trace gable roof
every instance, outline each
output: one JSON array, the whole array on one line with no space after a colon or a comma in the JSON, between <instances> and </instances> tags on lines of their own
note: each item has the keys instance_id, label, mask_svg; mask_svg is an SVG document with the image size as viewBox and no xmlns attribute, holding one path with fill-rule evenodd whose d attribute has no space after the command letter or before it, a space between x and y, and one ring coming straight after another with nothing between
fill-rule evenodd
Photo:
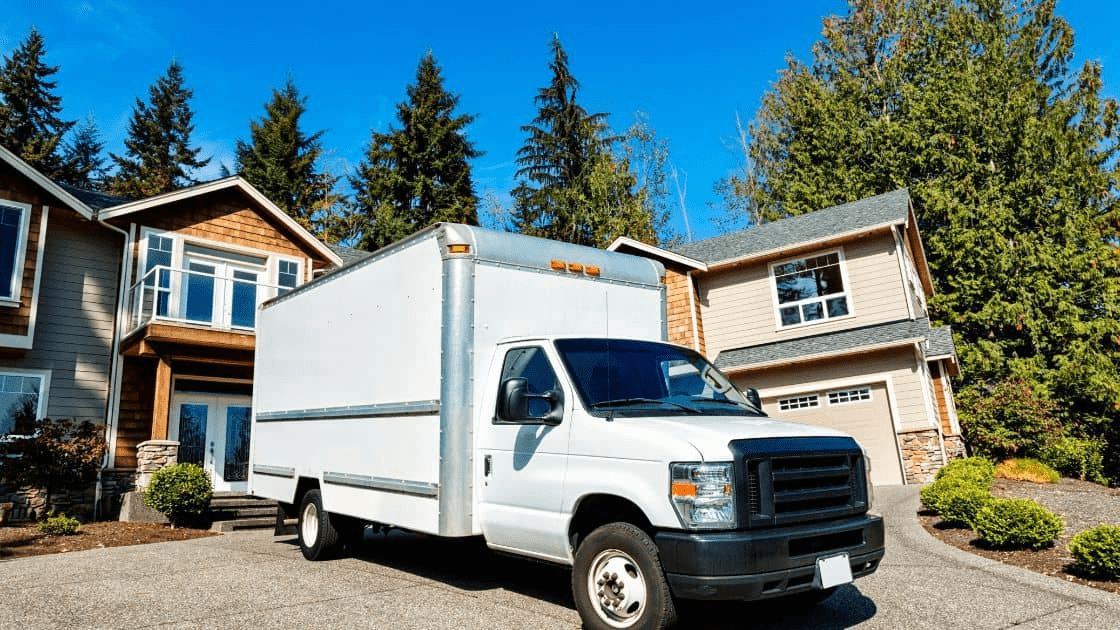
<instances>
[{"instance_id":1,"label":"gable roof","mask_svg":"<svg viewBox=\"0 0 1120 630\"><path fill-rule=\"evenodd\" d=\"M928 320L924 318L871 325L863 327L753 346L721 351L715 360L715 365L722 370L733 371L758 368L807 360L834 357L923 342L932 337L934 332L944 328L931 329ZM926 355L933 354L931 343ZM939 344L944 342L943 337L938 337ZM949 344L953 343L950 335Z\"/></svg>"},{"instance_id":2,"label":"gable roof","mask_svg":"<svg viewBox=\"0 0 1120 630\"><path fill-rule=\"evenodd\" d=\"M876 196L828 208L751 227L740 231L682 245L670 251L705 263L711 268L728 265L763 256L776 254L795 246L799 248L898 225L907 226L910 222L911 211L909 191L904 188Z\"/></svg>"},{"instance_id":3,"label":"gable roof","mask_svg":"<svg viewBox=\"0 0 1120 630\"><path fill-rule=\"evenodd\" d=\"M333 244L327 244L327 247L337 254L342 262L342 266L346 266L366 259L374 255L372 252Z\"/></svg>"},{"instance_id":4,"label":"gable roof","mask_svg":"<svg viewBox=\"0 0 1120 630\"><path fill-rule=\"evenodd\" d=\"M7 163L17 171L24 175L85 218L92 221L95 217L96 211L66 189L54 182L23 160L4 147L0 145L0 159Z\"/></svg>"},{"instance_id":5,"label":"gable roof","mask_svg":"<svg viewBox=\"0 0 1120 630\"><path fill-rule=\"evenodd\" d=\"M707 265L702 262L678 253L647 244L628 237L617 237L607 248L608 251L614 251L622 253L627 253L660 260L664 263L674 263L691 269L703 271L707 270Z\"/></svg>"},{"instance_id":6,"label":"gable roof","mask_svg":"<svg viewBox=\"0 0 1120 630\"><path fill-rule=\"evenodd\" d=\"M128 202L102 209L98 214L98 218L104 220L116 218L174 202L201 196L222 190L237 189L256 202L264 213L281 223L302 241L332 264L339 266L343 264L342 258L300 225L240 176L232 176L221 179L135 201Z\"/></svg>"}]
</instances>

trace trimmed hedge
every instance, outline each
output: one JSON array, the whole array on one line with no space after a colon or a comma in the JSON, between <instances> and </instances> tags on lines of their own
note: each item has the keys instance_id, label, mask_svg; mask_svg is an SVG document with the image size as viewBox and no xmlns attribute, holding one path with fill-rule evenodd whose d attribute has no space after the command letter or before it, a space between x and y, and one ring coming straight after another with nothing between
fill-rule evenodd
<instances>
[{"instance_id":1,"label":"trimmed hedge","mask_svg":"<svg viewBox=\"0 0 1120 630\"><path fill-rule=\"evenodd\" d=\"M144 504L166 515L173 525L186 524L204 513L208 510L212 493L211 480L205 470L196 464L183 463L170 466L153 473L149 486L143 496Z\"/></svg>"},{"instance_id":2,"label":"trimmed hedge","mask_svg":"<svg viewBox=\"0 0 1120 630\"><path fill-rule=\"evenodd\" d=\"M1120 580L1120 526L1110 525L1100 525L1073 536L1069 545L1069 549L1075 560L1078 569L1093 577L1109 580Z\"/></svg>"},{"instance_id":3,"label":"trimmed hedge","mask_svg":"<svg viewBox=\"0 0 1120 630\"><path fill-rule=\"evenodd\" d=\"M1059 537L1064 529L1064 523L1060 517L1031 499L1013 499L993 498L975 513L972 525L980 540L998 549L1029 548L1037 549L1049 546Z\"/></svg>"},{"instance_id":4,"label":"trimmed hedge","mask_svg":"<svg viewBox=\"0 0 1120 630\"><path fill-rule=\"evenodd\" d=\"M940 496L938 514L942 520L951 525L961 525L971 527L978 511L989 503L994 498L987 489L975 486L963 485L951 489Z\"/></svg>"},{"instance_id":5,"label":"trimmed hedge","mask_svg":"<svg viewBox=\"0 0 1120 630\"><path fill-rule=\"evenodd\" d=\"M995 466L991 461L983 457L969 457L952 460L938 471L935 477L935 481L940 481L949 478L965 481L970 481L989 489L995 477Z\"/></svg>"},{"instance_id":6,"label":"trimmed hedge","mask_svg":"<svg viewBox=\"0 0 1120 630\"><path fill-rule=\"evenodd\" d=\"M1104 475L1104 444L1097 440L1063 437L1040 450L1039 455L1041 461L1052 467L1065 476L1090 481L1101 484L1107 484L1107 480Z\"/></svg>"}]
</instances>

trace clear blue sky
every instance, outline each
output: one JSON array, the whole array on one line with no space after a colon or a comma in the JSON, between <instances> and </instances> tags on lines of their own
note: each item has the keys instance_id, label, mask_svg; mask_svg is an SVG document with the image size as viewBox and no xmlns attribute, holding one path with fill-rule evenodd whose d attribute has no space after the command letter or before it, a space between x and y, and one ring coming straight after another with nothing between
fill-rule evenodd
<instances>
[{"instance_id":1,"label":"clear blue sky","mask_svg":"<svg viewBox=\"0 0 1120 630\"><path fill-rule=\"evenodd\" d=\"M292 1L8 0L0 16L0 53L7 55L35 25L45 37L48 63L62 67L56 76L66 118L95 117L108 150L121 153L131 108L175 58L183 65L188 87L194 90L195 142L214 160L200 179L216 178L219 164L232 165L235 140L248 137L248 121L259 118L273 88L281 86L290 74L308 100L304 131L325 129L326 169L341 176L359 162L371 129L386 130L422 55L430 48L442 66L447 88L461 96L460 111L479 115L468 134L486 154L473 164L478 194L490 190L504 197L515 184L513 158L525 139L519 128L535 117L534 94L550 80L548 47L552 31L559 34L582 89L578 97L588 110L607 112L616 131L628 127L636 110L646 112L659 135L670 140L672 160L687 185L687 206L694 239L717 235L714 183L736 165L736 153L727 148L735 133L736 111L749 121L788 53L807 60L811 44L819 38L822 16L847 12L844 0L743 1L727 2L602 1L477 3L471 2ZM1109 0L1059 0L1058 10L1075 29L1077 62L1098 58L1104 65L1106 94L1118 95L1120 2ZM676 207L670 224L679 235L686 233L681 211Z\"/></svg>"}]
</instances>

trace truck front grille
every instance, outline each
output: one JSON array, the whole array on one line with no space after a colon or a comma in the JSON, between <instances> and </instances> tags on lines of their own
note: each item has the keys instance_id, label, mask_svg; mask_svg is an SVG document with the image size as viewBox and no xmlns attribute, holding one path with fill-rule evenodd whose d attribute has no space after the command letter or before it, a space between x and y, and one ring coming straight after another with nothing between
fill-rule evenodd
<instances>
[{"instance_id":1,"label":"truck front grille","mask_svg":"<svg viewBox=\"0 0 1120 630\"><path fill-rule=\"evenodd\" d=\"M740 522L751 528L784 525L861 514L867 510L866 475L862 453L851 438L768 438L756 440L741 440L730 443L735 454L736 482L744 499L740 503Z\"/></svg>"}]
</instances>

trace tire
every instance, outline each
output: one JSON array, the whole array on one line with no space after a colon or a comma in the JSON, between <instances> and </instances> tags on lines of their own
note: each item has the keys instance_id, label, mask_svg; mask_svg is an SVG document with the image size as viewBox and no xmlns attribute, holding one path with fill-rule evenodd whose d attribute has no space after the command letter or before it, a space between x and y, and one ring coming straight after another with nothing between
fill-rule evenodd
<instances>
[{"instance_id":1,"label":"tire","mask_svg":"<svg viewBox=\"0 0 1120 630\"><path fill-rule=\"evenodd\" d=\"M297 528L300 547L305 558L309 560L324 560L332 558L338 553L340 546L339 535L332 523L330 515L323 509L320 490L312 489L305 493L301 502Z\"/></svg>"},{"instance_id":2,"label":"tire","mask_svg":"<svg viewBox=\"0 0 1120 630\"><path fill-rule=\"evenodd\" d=\"M593 630L661 630L674 625L677 617L675 604L661 566L657 547L646 533L630 523L614 522L597 528L586 537L576 551L573 568L572 587L575 603L586 628Z\"/></svg>"}]
</instances>

